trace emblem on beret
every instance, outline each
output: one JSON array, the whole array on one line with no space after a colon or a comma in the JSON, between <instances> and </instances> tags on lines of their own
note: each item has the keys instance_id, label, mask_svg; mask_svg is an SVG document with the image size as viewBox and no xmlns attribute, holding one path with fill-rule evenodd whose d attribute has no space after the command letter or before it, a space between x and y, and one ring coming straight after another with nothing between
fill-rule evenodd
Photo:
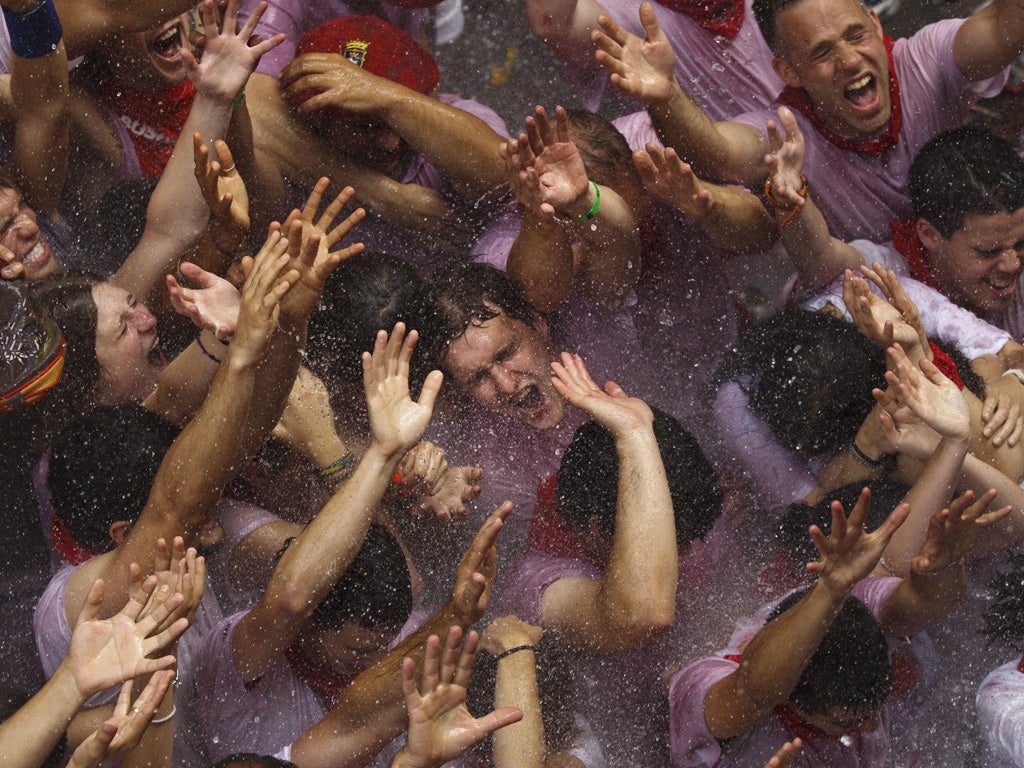
<instances>
[{"instance_id":1,"label":"emblem on beret","mask_svg":"<svg viewBox=\"0 0 1024 768\"><path fill-rule=\"evenodd\" d=\"M368 49L370 45L369 41L353 40L347 42L342 55L348 60L359 67L363 67L366 59Z\"/></svg>"}]
</instances>

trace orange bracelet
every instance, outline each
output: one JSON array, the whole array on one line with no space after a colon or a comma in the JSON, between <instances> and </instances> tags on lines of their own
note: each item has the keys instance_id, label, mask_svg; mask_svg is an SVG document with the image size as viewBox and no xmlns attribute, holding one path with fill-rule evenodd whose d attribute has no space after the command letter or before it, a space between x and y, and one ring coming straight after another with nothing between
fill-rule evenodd
<instances>
[{"instance_id":1,"label":"orange bracelet","mask_svg":"<svg viewBox=\"0 0 1024 768\"><path fill-rule=\"evenodd\" d=\"M769 177L765 183L764 190L766 198L776 210L790 213L780 224L780 229L784 229L788 226L798 217L804 206L801 206L784 203L775 198L772 192L773 188L772 182ZM808 185L805 175L800 173L801 187L798 191L798 195L806 201L808 193Z\"/></svg>"}]
</instances>

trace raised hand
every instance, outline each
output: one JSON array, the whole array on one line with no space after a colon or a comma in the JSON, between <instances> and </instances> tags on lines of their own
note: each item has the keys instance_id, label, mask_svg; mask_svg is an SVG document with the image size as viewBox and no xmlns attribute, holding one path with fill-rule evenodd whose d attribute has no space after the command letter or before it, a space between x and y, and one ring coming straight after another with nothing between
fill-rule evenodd
<instances>
[{"instance_id":1,"label":"raised hand","mask_svg":"<svg viewBox=\"0 0 1024 768\"><path fill-rule=\"evenodd\" d=\"M415 663L408 657L403 661L403 691L409 716L407 744L391 764L395 768L434 768L454 759L498 729L522 719L522 711L514 707L505 707L480 718L474 718L465 707L465 699L478 641L477 632L469 632L460 653L461 628L452 626L442 650L439 638L435 635L428 637L420 687L415 684Z\"/></svg>"},{"instance_id":2,"label":"raised hand","mask_svg":"<svg viewBox=\"0 0 1024 768\"><path fill-rule=\"evenodd\" d=\"M777 111L779 122L769 120L767 124L767 132L771 153L765 156L764 161L768 169L772 195L779 203L799 209L807 202L800 192L804 185L802 175L805 153L804 139L796 120L789 108L781 106Z\"/></svg>"},{"instance_id":3,"label":"raised hand","mask_svg":"<svg viewBox=\"0 0 1024 768\"><path fill-rule=\"evenodd\" d=\"M241 0L229 0L225 9L223 24L219 24L217 7L213 0L203 0L200 8L205 39L201 61L197 60L186 47L181 50L182 59L189 77L199 93L222 102L230 102L241 92L263 54L280 44L286 38L283 33L249 47L249 43L256 26L268 6L265 2L260 2L239 30L237 22Z\"/></svg>"},{"instance_id":4,"label":"raised hand","mask_svg":"<svg viewBox=\"0 0 1024 768\"><path fill-rule=\"evenodd\" d=\"M584 215L593 203L593 193L581 155L570 137L570 128L567 114L563 107L557 106L554 125L549 119L543 106L536 106L534 115L526 118L525 131L516 142L506 143L508 153L515 147L517 152L512 156L512 169L518 172L520 182L517 191L524 192L524 204L535 203L542 214L549 216L560 214L571 217Z\"/></svg>"},{"instance_id":5,"label":"raised hand","mask_svg":"<svg viewBox=\"0 0 1024 768\"><path fill-rule=\"evenodd\" d=\"M161 605L143 618L139 618L150 597L157 588L157 578L151 577L137 587L123 609L108 619L98 620L98 612L103 600L105 585L101 579L94 582L76 622L67 656L62 663L71 673L83 700L120 682L170 668L176 659L169 655L154 659L147 657L171 645L188 627L187 619L178 619L161 630L168 617L185 601L181 593L172 593L167 585L159 588L163 592Z\"/></svg>"},{"instance_id":6,"label":"raised hand","mask_svg":"<svg viewBox=\"0 0 1024 768\"><path fill-rule=\"evenodd\" d=\"M634 150L633 155L634 164L650 194L663 203L678 209L693 221L698 222L711 212L714 202L710 192L693 173L691 166L680 159L674 149L670 148L663 150L656 144L648 142L645 150Z\"/></svg>"},{"instance_id":7,"label":"raised hand","mask_svg":"<svg viewBox=\"0 0 1024 768\"><path fill-rule=\"evenodd\" d=\"M886 380L893 395L900 404L908 408L925 423L945 438L966 441L971 437L970 408L957 386L947 378L929 360L921 360L917 366L913 365L898 343L888 349L888 354L896 370L886 372Z\"/></svg>"},{"instance_id":8,"label":"raised hand","mask_svg":"<svg viewBox=\"0 0 1024 768\"><path fill-rule=\"evenodd\" d=\"M906 293L894 271L886 269L878 262L874 262L871 268L862 265L859 270L864 277L876 285L892 306L896 308L904 322L910 326L916 331L918 338L918 343L925 357L931 361L933 355L928 340L926 331L918 307Z\"/></svg>"},{"instance_id":9,"label":"raised hand","mask_svg":"<svg viewBox=\"0 0 1024 768\"><path fill-rule=\"evenodd\" d=\"M497 553L496 548L497 538L504 521L512 511L512 503L506 501L488 517L479 530L461 559L456 574L449 605L454 616L461 626L470 626L481 618L488 603L496 570Z\"/></svg>"},{"instance_id":10,"label":"raised hand","mask_svg":"<svg viewBox=\"0 0 1024 768\"><path fill-rule=\"evenodd\" d=\"M926 540L911 562L912 571L924 574L935 573L962 563L981 528L995 523L1007 516L1013 508L1008 506L992 511L987 511L998 492L993 488L976 499L972 491L968 491L951 502L949 507L936 514L930 521Z\"/></svg>"},{"instance_id":11,"label":"raised hand","mask_svg":"<svg viewBox=\"0 0 1024 768\"><path fill-rule=\"evenodd\" d=\"M923 356L921 341L918 331L889 300L873 292L866 280L853 274L848 268L844 273L843 288L844 303L858 329L863 335L885 346L895 343L901 344L905 349L912 350L916 358ZM923 346L927 349L927 341Z\"/></svg>"},{"instance_id":12,"label":"raised hand","mask_svg":"<svg viewBox=\"0 0 1024 768\"><path fill-rule=\"evenodd\" d=\"M641 399L629 397L615 382L607 381L602 389L592 380L580 356L563 352L560 362L552 361L551 366L553 372L552 383L562 397L591 416L596 422L610 431L614 436L619 437L637 429L650 430L653 424L653 414L649 406Z\"/></svg>"},{"instance_id":13,"label":"raised hand","mask_svg":"<svg viewBox=\"0 0 1024 768\"><path fill-rule=\"evenodd\" d=\"M404 323L397 323L390 336L384 331L379 330L372 354L364 351L362 359L365 392L367 400L372 445L376 445L387 457L403 455L417 443L428 425L433 411L433 406L443 379L441 371L433 371L426 377L418 402L411 399L408 386L409 364L418 336L414 329L406 335Z\"/></svg>"},{"instance_id":14,"label":"raised hand","mask_svg":"<svg viewBox=\"0 0 1024 768\"><path fill-rule=\"evenodd\" d=\"M920 419L909 407L902 405L889 387L884 390L876 388L872 393L882 409L879 415L882 431L891 451L923 462L928 460L934 452L941 438L939 434Z\"/></svg>"},{"instance_id":15,"label":"raised hand","mask_svg":"<svg viewBox=\"0 0 1024 768\"><path fill-rule=\"evenodd\" d=\"M412 508L411 513L414 517L432 514L435 518L447 521L466 514L466 504L474 500L480 493L479 481L483 474L483 468L470 466L448 467L437 491L431 494L419 496Z\"/></svg>"},{"instance_id":16,"label":"raised hand","mask_svg":"<svg viewBox=\"0 0 1024 768\"><path fill-rule=\"evenodd\" d=\"M661 28L651 2L643 2L639 8L639 17L645 31L646 38L640 38L626 30L608 16L602 15L597 18L602 30L594 30L590 35L598 49L594 57L610 74L611 83L624 92L648 104L663 102L669 98L674 80L675 55L667 37Z\"/></svg>"},{"instance_id":17,"label":"raised hand","mask_svg":"<svg viewBox=\"0 0 1024 768\"><path fill-rule=\"evenodd\" d=\"M286 269L291 260L288 254L289 241L281 235L280 231L272 230L263 246L254 258L245 256L242 263L247 277L242 290L236 330L229 351L230 358L250 364L255 364L261 359L278 325L283 298L295 288L300 276L298 270Z\"/></svg>"},{"instance_id":18,"label":"raised hand","mask_svg":"<svg viewBox=\"0 0 1024 768\"><path fill-rule=\"evenodd\" d=\"M212 144L217 159L210 160L210 148L205 145L200 134L196 131L193 135L194 149L195 174L206 203L219 225L220 235L225 241L218 240L214 244L222 250L232 250L240 244L248 233L250 225L248 193L243 179L237 168L227 143L219 139ZM230 247L225 246L225 242L231 243Z\"/></svg>"},{"instance_id":19,"label":"raised hand","mask_svg":"<svg viewBox=\"0 0 1024 768\"><path fill-rule=\"evenodd\" d=\"M191 623L203 597L206 581L205 558L198 556L195 548L185 548L183 538L177 535L169 548L163 538L157 540L155 549L152 575L156 578L158 587L152 594L139 616L145 617L160 608L168 594L179 594L184 598L179 605L175 605L157 628L163 630L182 618ZM137 589L142 583L142 573L137 563L131 563L130 568L130 580ZM165 586L169 588L169 592L162 590Z\"/></svg>"},{"instance_id":20,"label":"raised hand","mask_svg":"<svg viewBox=\"0 0 1024 768\"><path fill-rule=\"evenodd\" d=\"M906 519L909 513L909 505L901 503L873 533L867 533L863 527L870 508L870 490L864 488L848 519L841 503L833 501L831 506L832 518L830 533L827 538L817 525L810 526L809 533L820 555L820 560L807 564L807 570L817 575L818 579L835 594L847 594L857 582L870 574L877 564L893 534Z\"/></svg>"},{"instance_id":21,"label":"raised hand","mask_svg":"<svg viewBox=\"0 0 1024 768\"><path fill-rule=\"evenodd\" d=\"M94 768L106 760L116 764L138 745L174 678L174 671L155 672L136 701L131 705L132 680L125 682L121 689L112 717L106 721L75 750L66 768Z\"/></svg>"},{"instance_id":22,"label":"raised hand","mask_svg":"<svg viewBox=\"0 0 1024 768\"><path fill-rule=\"evenodd\" d=\"M242 295L232 283L190 262L183 262L179 266L180 273L194 288L185 287L172 273L167 275L166 282L171 303L176 312L187 317L199 328L208 330L222 341L230 340L235 332Z\"/></svg>"},{"instance_id":23,"label":"raised hand","mask_svg":"<svg viewBox=\"0 0 1024 768\"><path fill-rule=\"evenodd\" d=\"M355 194L352 187L347 187L328 205L323 214L318 217L318 210L330 182L325 176L317 182L302 211L292 211L282 228L289 238L289 265L298 275L297 284L282 304L282 321L294 327L304 323L317 305L326 280L339 263L363 251L364 245L360 242L338 250L332 250L365 217L365 210L359 207L335 227L334 221Z\"/></svg>"}]
</instances>

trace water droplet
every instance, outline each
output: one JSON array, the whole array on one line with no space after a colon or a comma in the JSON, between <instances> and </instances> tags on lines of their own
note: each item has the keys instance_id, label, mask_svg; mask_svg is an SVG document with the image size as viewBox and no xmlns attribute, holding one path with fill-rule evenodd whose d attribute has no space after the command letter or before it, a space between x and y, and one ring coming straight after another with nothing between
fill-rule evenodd
<instances>
[{"instance_id":1,"label":"water droplet","mask_svg":"<svg viewBox=\"0 0 1024 768\"><path fill-rule=\"evenodd\" d=\"M848 734L843 734L839 740L841 744L845 747L849 747L853 745L854 740L852 735Z\"/></svg>"}]
</instances>

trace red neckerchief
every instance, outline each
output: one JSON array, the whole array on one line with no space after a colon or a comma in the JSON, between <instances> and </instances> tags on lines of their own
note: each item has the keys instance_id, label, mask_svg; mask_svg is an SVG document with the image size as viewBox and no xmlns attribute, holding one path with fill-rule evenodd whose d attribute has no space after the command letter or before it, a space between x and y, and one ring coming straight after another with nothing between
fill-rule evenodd
<instances>
[{"instance_id":1,"label":"red neckerchief","mask_svg":"<svg viewBox=\"0 0 1024 768\"><path fill-rule=\"evenodd\" d=\"M528 534L528 547L554 557L582 560L598 568L603 568L604 564L599 560L588 540L565 523L559 511L556 496L557 472L539 483L534 513L530 523Z\"/></svg>"},{"instance_id":2,"label":"red neckerchief","mask_svg":"<svg viewBox=\"0 0 1024 768\"><path fill-rule=\"evenodd\" d=\"M713 34L721 36L731 40L737 35L745 17L745 7L742 0L656 0L660 5L684 13L695 21L702 27Z\"/></svg>"},{"instance_id":3,"label":"red neckerchief","mask_svg":"<svg viewBox=\"0 0 1024 768\"><path fill-rule=\"evenodd\" d=\"M1017 669L1019 672L1024 673L1024 658L1023 656L1019 662L1018 661Z\"/></svg>"},{"instance_id":4,"label":"red neckerchief","mask_svg":"<svg viewBox=\"0 0 1024 768\"><path fill-rule=\"evenodd\" d=\"M782 726L798 737L805 743L819 739L838 741L841 736L834 736L809 723L799 716L793 708L786 704L778 704L774 710ZM724 658L737 664L741 663L742 654L726 654Z\"/></svg>"},{"instance_id":5,"label":"red neckerchief","mask_svg":"<svg viewBox=\"0 0 1024 768\"><path fill-rule=\"evenodd\" d=\"M325 665L321 664L310 659L303 653L296 641L285 650L285 655L292 669L304 683L310 687L326 710L331 710L337 704L346 688L351 684L355 677L337 673Z\"/></svg>"},{"instance_id":6,"label":"red neckerchief","mask_svg":"<svg viewBox=\"0 0 1024 768\"><path fill-rule=\"evenodd\" d=\"M902 123L900 95L898 80L893 64L892 51L894 40L886 35L884 41L888 61L891 114L888 127L885 133L875 139L865 140L843 137L825 126L814 112L806 91L802 88L787 86L778 97L779 101L803 113L812 123L818 132L839 148L879 157L896 144Z\"/></svg>"},{"instance_id":7,"label":"red neckerchief","mask_svg":"<svg viewBox=\"0 0 1024 768\"><path fill-rule=\"evenodd\" d=\"M72 565L79 565L95 557L97 553L77 542L60 516L55 512L52 517L51 531L53 548L63 559Z\"/></svg>"},{"instance_id":8,"label":"red neckerchief","mask_svg":"<svg viewBox=\"0 0 1024 768\"><path fill-rule=\"evenodd\" d=\"M168 161L189 113L196 91L190 80L164 88L156 93L138 90L108 77L99 87L99 96L105 106L115 113L130 137L142 172L147 178L155 178L161 175Z\"/></svg>"},{"instance_id":9,"label":"red neckerchief","mask_svg":"<svg viewBox=\"0 0 1024 768\"><path fill-rule=\"evenodd\" d=\"M932 362L946 378L953 382L960 390L964 390L964 384L958 373L957 367L954 361L948 355L932 342L928 342L933 354Z\"/></svg>"},{"instance_id":10,"label":"red neckerchief","mask_svg":"<svg viewBox=\"0 0 1024 768\"><path fill-rule=\"evenodd\" d=\"M890 231L895 249L906 258L912 277L922 283L937 290L928 265L929 261L927 253L917 233L915 219L895 221L890 223Z\"/></svg>"}]
</instances>

